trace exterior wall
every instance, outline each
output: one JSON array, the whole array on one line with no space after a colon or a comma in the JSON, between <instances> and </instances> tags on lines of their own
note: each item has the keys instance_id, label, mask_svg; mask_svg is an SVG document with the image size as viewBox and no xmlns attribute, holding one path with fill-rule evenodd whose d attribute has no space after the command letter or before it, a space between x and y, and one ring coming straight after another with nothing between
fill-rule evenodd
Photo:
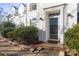
<instances>
[{"instance_id":1,"label":"exterior wall","mask_svg":"<svg viewBox=\"0 0 79 59\"><path fill-rule=\"evenodd\" d=\"M25 27L27 23L26 22L26 17L27 19L26 14L26 6L25 6L22 4L21 3L17 9L13 7L12 6L9 14L11 14L10 21L12 21L17 25L15 26L20 26L18 25L23 24Z\"/></svg>"},{"instance_id":2,"label":"exterior wall","mask_svg":"<svg viewBox=\"0 0 79 59\"><path fill-rule=\"evenodd\" d=\"M15 24L16 24L17 27L20 23L20 20L18 16L13 16L15 17L11 17L10 20Z\"/></svg>"},{"instance_id":3,"label":"exterior wall","mask_svg":"<svg viewBox=\"0 0 79 59\"><path fill-rule=\"evenodd\" d=\"M39 10L30 11L30 5L31 4L27 3L27 26L30 26L30 23L31 19L39 17L38 16L38 12L37 11Z\"/></svg>"},{"instance_id":4,"label":"exterior wall","mask_svg":"<svg viewBox=\"0 0 79 59\"><path fill-rule=\"evenodd\" d=\"M57 12L59 10L60 12L59 18L60 16L58 26L58 31L59 35L58 33L58 39L59 39L61 44L65 43L64 42L64 33L67 29L73 27L71 26L77 23L77 3L69 3L68 5L68 2L65 6L61 3L37 3L37 10L30 11L30 3L27 3L27 7L22 6L24 5L19 6L19 10L18 11L20 12L17 12L21 15L15 16L14 17L14 22L17 24L21 23L20 22L24 23L25 27L26 25L29 26L31 25L31 20L34 18L36 18L36 27L38 28L39 32L39 40L42 41L46 41L50 39L49 36L49 19L48 14L51 13ZM48 8L50 9L47 11L43 9ZM23 15L23 11L26 10L26 11ZM57 11L54 11L54 9L56 9ZM56 7L57 8L55 8L52 7ZM54 8L53 9L52 9L50 8ZM61 6L62 5L64 6Z\"/></svg>"},{"instance_id":5,"label":"exterior wall","mask_svg":"<svg viewBox=\"0 0 79 59\"><path fill-rule=\"evenodd\" d=\"M15 10L14 6L12 6L10 11L11 15L14 15L16 12L16 8Z\"/></svg>"},{"instance_id":6,"label":"exterior wall","mask_svg":"<svg viewBox=\"0 0 79 59\"><path fill-rule=\"evenodd\" d=\"M73 26L73 25L77 23L77 4L75 2L74 4L72 3L70 4L68 4L67 9L67 15L69 13L73 15L71 16L67 16L67 20L68 18L67 23L67 27L69 28Z\"/></svg>"},{"instance_id":7,"label":"exterior wall","mask_svg":"<svg viewBox=\"0 0 79 59\"><path fill-rule=\"evenodd\" d=\"M49 19L47 18L47 12L44 10L44 8L52 7L52 6L62 5L60 3L59 4L56 4L56 3L45 3L45 4L44 3L39 3L37 4L37 10L34 10L34 11L29 11L30 8L30 5L28 4L28 7L27 7L27 13L28 15L27 15L27 20L28 22L27 23L28 25L30 25L30 19L34 18L35 17L37 18L37 27L39 29L39 40L41 40L41 41L47 41L49 39L48 37L49 35L47 31L49 30L47 28L49 28L47 21ZM60 22L62 24L62 22L63 22L63 26L61 25L61 30L64 30L64 31L67 30L67 28L69 28L72 27L72 25L76 24L77 23L77 4L75 3L73 4L73 3L70 3L66 5L65 8L63 9L64 11L61 13L61 21ZM60 40L62 40L62 42L64 41L64 34L63 33L62 34L60 34ZM68 14L71 14L74 17L68 16ZM43 20L40 20L41 17ZM62 14L62 13L64 13ZM63 15L65 15L63 16ZM63 20L63 21L62 20ZM62 22L61 22L62 21Z\"/></svg>"}]
</instances>

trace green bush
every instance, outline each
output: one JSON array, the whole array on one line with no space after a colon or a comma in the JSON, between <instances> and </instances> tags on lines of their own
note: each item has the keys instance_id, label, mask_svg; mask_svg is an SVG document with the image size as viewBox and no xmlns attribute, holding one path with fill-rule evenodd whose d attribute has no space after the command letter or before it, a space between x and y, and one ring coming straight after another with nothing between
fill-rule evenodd
<instances>
[{"instance_id":1,"label":"green bush","mask_svg":"<svg viewBox=\"0 0 79 59\"><path fill-rule=\"evenodd\" d=\"M1 31L2 36L8 38L8 37L7 33L14 30L14 28L10 27L8 27L4 29Z\"/></svg>"},{"instance_id":2,"label":"green bush","mask_svg":"<svg viewBox=\"0 0 79 59\"><path fill-rule=\"evenodd\" d=\"M68 29L65 34L65 46L67 46L71 51L74 50L78 53L79 53L79 24L75 25L74 24L73 28Z\"/></svg>"},{"instance_id":3,"label":"green bush","mask_svg":"<svg viewBox=\"0 0 79 59\"><path fill-rule=\"evenodd\" d=\"M7 33L9 37L11 37L15 39L15 38L19 38L20 34L19 34L22 30L24 27L20 27L16 28L16 29L12 31Z\"/></svg>"},{"instance_id":4,"label":"green bush","mask_svg":"<svg viewBox=\"0 0 79 59\"><path fill-rule=\"evenodd\" d=\"M8 33L9 36L15 38L13 39L17 39L17 41L27 43L37 42L38 40L38 32L37 28L30 26L28 27L20 27L11 32Z\"/></svg>"},{"instance_id":5,"label":"green bush","mask_svg":"<svg viewBox=\"0 0 79 59\"><path fill-rule=\"evenodd\" d=\"M15 28L15 24L14 24L11 22L6 21L6 22L1 23L1 29L0 29L2 36L7 38L8 37L7 33L14 30Z\"/></svg>"},{"instance_id":6,"label":"green bush","mask_svg":"<svg viewBox=\"0 0 79 59\"><path fill-rule=\"evenodd\" d=\"M5 21L7 22L3 22L2 24L4 28L9 27L15 28L15 24L10 21Z\"/></svg>"},{"instance_id":7,"label":"green bush","mask_svg":"<svg viewBox=\"0 0 79 59\"><path fill-rule=\"evenodd\" d=\"M13 35L14 30L7 33L8 38L14 38Z\"/></svg>"}]
</instances>

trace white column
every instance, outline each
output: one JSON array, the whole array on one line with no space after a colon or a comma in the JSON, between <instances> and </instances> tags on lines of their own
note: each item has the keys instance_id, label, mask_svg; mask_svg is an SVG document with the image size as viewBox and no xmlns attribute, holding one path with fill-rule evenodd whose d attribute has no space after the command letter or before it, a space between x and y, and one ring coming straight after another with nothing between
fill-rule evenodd
<instances>
[{"instance_id":1,"label":"white column","mask_svg":"<svg viewBox=\"0 0 79 59\"><path fill-rule=\"evenodd\" d=\"M49 21L48 12L45 12L45 17L46 15L45 20L45 25L46 37L46 41L48 41L50 39L49 36L50 35L49 30Z\"/></svg>"},{"instance_id":2,"label":"white column","mask_svg":"<svg viewBox=\"0 0 79 59\"><path fill-rule=\"evenodd\" d=\"M30 20L31 15L30 14L30 9L29 11L30 7L30 3L27 3L27 15L26 13L27 19L27 24L25 25L30 26L30 22L31 18Z\"/></svg>"},{"instance_id":3,"label":"white column","mask_svg":"<svg viewBox=\"0 0 79 59\"><path fill-rule=\"evenodd\" d=\"M59 32L59 36L60 44L64 44L64 7L63 5L60 9L60 17L59 21L60 25L59 24L60 27Z\"/></svg>"},{"instance_id":4,"label":"white column","mask_svg":"<svg viewBox=\"0 0 79 59\"><path fill-rule=\"evenodd\" d=\"M24 14L23 18L24 20L23 22L25 27L27 24L26 14Z\"/></svg>"}]
</instances>

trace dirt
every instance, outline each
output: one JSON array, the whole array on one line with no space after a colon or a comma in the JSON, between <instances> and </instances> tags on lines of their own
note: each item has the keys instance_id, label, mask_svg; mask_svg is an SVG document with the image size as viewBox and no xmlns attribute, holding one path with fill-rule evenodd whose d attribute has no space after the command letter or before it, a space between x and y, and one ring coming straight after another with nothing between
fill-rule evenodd
<instances>
[{"instance_id":1,"label":"dirt","mask_svg":"<svg viewBox=\"0 0 79 59\"><path fill-rule=\"evenodd\" d=\"M56 50L59 48L56 48L60 46L57 44L51 44L53 43L49 44L51 43L46 43L34 45L30 45L18 44L17 42L13 42L6 39L0 39L0 55L7 56L58 56L59 54L59 50ZM30 51L30 49L32 49L33 47L34 51ZM7 45L6 46L6 44L7 44Z\"/></svg>"}]
</instances>

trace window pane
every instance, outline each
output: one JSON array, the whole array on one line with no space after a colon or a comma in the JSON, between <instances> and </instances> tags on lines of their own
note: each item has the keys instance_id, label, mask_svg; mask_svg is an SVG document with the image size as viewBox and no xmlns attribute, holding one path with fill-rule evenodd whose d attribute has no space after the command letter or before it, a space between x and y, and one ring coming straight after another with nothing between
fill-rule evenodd
<instances>
[{"instance_id":1,"label":"window pane","mask_svg":"<svg viewBox=\"0 0 79 59\"><path fill-rule=\"evenodd\" d=\"M36 18L35 20L34 18L30 20L30 25L36 27L37 25L37 23Z\"/></svg>"},{"instance_id":2,"label":"window pane","mask_svg":"<svg viewBox=\"0 0 79 59\"><path fill-rule=\"evenodd\" d=\"M30 10L36 10L37 8L37 7L36 3L31 3L30 6Z\"/></svg>"},{"instance_id":3,"label":"window pane","mask_svg":"<svg viewBox=\"0 0 79 59\"><path fill-rule=\"evenodd\" d=\"M58 39L58 18L50 18L50 39Z\"/></svg>"}]
</instances>

